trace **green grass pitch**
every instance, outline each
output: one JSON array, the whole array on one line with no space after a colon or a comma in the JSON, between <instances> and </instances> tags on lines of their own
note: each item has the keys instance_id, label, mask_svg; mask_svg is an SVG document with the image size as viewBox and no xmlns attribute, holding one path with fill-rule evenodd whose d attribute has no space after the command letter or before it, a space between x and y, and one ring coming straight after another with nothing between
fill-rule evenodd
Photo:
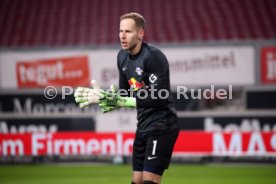
<instances>
[{"instance_id":1,"label":"green grass pitch","mask_svg":"<svg viewBox=\"0 0 276 184\"><path fill-rule=\"evenodd\" d=\"M47 164L45 165L0 165L0 183L3 184L125 184L129 184L131 180L131 165L91 165L87 164L83 165L63 164ZM268 165L199 165L177 165L171 164L170 169L165 172L162 182L162 184L276 184L276 166Z\"/></svg>"}]
</instances>

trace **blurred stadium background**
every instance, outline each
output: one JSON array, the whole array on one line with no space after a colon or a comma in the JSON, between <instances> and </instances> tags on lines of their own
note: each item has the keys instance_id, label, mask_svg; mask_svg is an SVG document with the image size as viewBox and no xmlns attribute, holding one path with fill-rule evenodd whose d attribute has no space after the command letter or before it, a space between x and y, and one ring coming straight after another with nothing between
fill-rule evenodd
<instances>
[{"instance_id":1,"label":"blurred stadium background","mask_svg":"<svg viewBox=\"0 0 276 184\"><path fill-rule=\"evenodd\" d=\"M0 164L80 162L129 163L132 149L131 145L136 125L136 112L132 110L121 110L103 115L95 105L81 110L74 102L71 87L82 86L89 86L90 79L95 79L106 89L111 84L117 84L118 78L116 63L116 58L119 48L118 27L120 15L129 12L137 12L143 14L147 21L145 41L158 46L167 55L170 65L172 91L178 112L181 132L174 151L173 163L258 163L275 164L276 157L276 0L150 0L111 0L0 0L0 160ZM226 99L219 99L215 93L221 94Z\"/></svg>"}]
</instances>

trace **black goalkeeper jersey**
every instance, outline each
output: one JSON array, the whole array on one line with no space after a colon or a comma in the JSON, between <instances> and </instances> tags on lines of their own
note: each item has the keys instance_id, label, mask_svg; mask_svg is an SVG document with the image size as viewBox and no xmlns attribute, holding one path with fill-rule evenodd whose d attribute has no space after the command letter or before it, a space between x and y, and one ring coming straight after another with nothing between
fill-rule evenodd
<instances>
[{"instance_id":1,"label":"black goalkeeper jersey","mask_svg":"<svg viewBox=\"0 0 276 184\"><path fill-rule=\"evenodd\" d=\"M138 122L137 126L137 130L141 132L156 132L157 129L159 132L171 130L178 128L177 123L177 117L170 91L170 86L169 65L166 57L159 49L143 41L141 49L136 55L130 55L128 51L121 49L118 54L117 62L119 71L119 89L128 90L130 96L136 97L137 109L137 118Z\"/></svg>"}]
</instances>

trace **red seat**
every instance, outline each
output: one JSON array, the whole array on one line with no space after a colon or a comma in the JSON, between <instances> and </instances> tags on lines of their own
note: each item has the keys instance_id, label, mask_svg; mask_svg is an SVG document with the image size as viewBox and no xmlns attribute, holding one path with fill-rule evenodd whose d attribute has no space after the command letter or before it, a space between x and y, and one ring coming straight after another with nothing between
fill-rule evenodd
<instances>
[{"instance_id":1,"label":"red seat","mask_svg":"<svg viewBox=\"0 0 276 184\"><path fill-rule=\"evenodd\" d=\"M23 1L19 0L0 0L0 47L6 47L65 46L117 44L118 42L119 16L127 12L138 12L144 15L148 23L145 40L156 43L182 43L194 41L200 41L241 40L275 39L276 31L276 0L245 0L241 1L231 0L185 0L142 0L138 1L120 0L57 0L53 1L43 0L27 0Z\"/></svg>"}]
</instances>

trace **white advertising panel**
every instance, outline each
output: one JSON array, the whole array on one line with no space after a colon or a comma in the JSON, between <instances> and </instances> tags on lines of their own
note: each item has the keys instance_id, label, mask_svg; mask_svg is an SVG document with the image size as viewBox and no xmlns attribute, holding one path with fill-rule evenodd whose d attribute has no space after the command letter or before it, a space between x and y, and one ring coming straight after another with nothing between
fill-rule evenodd
<instances>
[{"instance_id":1,"label":"white advertising panel","mask_svg":"<svg viewBox=\"0 0 276 184\"><path fill-rule=\"evenodd\" d=\"M255 69L254 55L254 51L253 47L201 47L197 48L168 48L163 50L169 61L170 65L170 69L171 83L173 86L182 85L212 85L210 84L219 85L250 85L255 83Z\"/></svg>"},{"instance_id":2,"label":"white advertising panel","mask_svg":"<svg viewBox=\"0 0 276 184\"><path fill-rule=\"evenodd\" d=\"M112 112L106 113L99 113L95 116L96 124L96 131L99 132L135 132L137 124L137 120L136 118L137 114L136 110L132 110L120 109L121 110L116 110Z\"/></svg>"},{"instance_id":3,"label":"white advertising panel","mask_svg":"<svg viewBox=\"0 0 276 184\"><path fill-rule=\"evenodd\" d=\"M49 62L53 62L60 63L59 60L68 59L78 57L87 57L89 69L89 78L94 79L104 87L108 87L112 84L117 84L118 82L117 66L116 62L117 54L118 50L111 50L105 49L107 50L67 50L45 51L20 51L4 52L0 53L0 88L5 89L21 88L19 86L23 86L21 76L27 76L24 78L30 79L41 78L45 77L45 81L49 81L48 86L52 85L54 83L51 81L57 82L58 80L57 86L60 86L64 80L60 80L60 76L67 76L70 66L66 66L65 63L71 65L71 69L77 66L72 65L73 59L70 60L70 62L62 62L63 66L54 68L57 64L50 65ZM18 65L22 64L22 60L24 64L26 63L32 66L28 68L28 71L24 70L24 74L18 72L23 71L18 69ZM41 88L47 86L46 82L41 86L36 84L34 85L24 85L34 88ZM57 73L55 78L53 74ZM83 64L79 68L83 68ZM47 74L47 70L51 75ZM30 83L34 81L26 81ZM83 82L79 84L83 86ZM52 81L49 79L53 79Z\"/></svg>"},{"instance_id":4,"label":"white advertising panel","mask_svg":"<svg viewBox=\"0 0 276 184\"><path fill-rule=\"evenodd\" d=\"M171 48L161 48L167 57L170 65L171 84L172 86L183 85L229 85L251 85L255 83L255 68L254 51L253 47L248 46L238 47L213 47L185 48L181 47ZM45 75L45 71L41 65L40 67L38 61L53 60L63 58L84 56L88 58L89 72L89 77L98 81L101 85L101 86L106 88L113 84L118 85L117 57L118 49L100 49L98 50L67 50L45 51L24 51L4 52L0 53L0 88L19 88L20 84L18 76L23 76L19 73L18 65L27 64L32 66L28 68L28 73L24 72L25 79L28 74L49 77L49 75ZM58 73L57 76L65 76L68 69L63 71L61 66L57 71L65 72L62 74ZM37 69L35 74L31 73L33 68ZM57 82L61 84L64 79ZM28 85L31 86L40 87L36 85ZM22 78L21 80L21 86L25 86L22 84ZM68 68L75 68L72 66Z\"/></svg>"}]
</instances>

